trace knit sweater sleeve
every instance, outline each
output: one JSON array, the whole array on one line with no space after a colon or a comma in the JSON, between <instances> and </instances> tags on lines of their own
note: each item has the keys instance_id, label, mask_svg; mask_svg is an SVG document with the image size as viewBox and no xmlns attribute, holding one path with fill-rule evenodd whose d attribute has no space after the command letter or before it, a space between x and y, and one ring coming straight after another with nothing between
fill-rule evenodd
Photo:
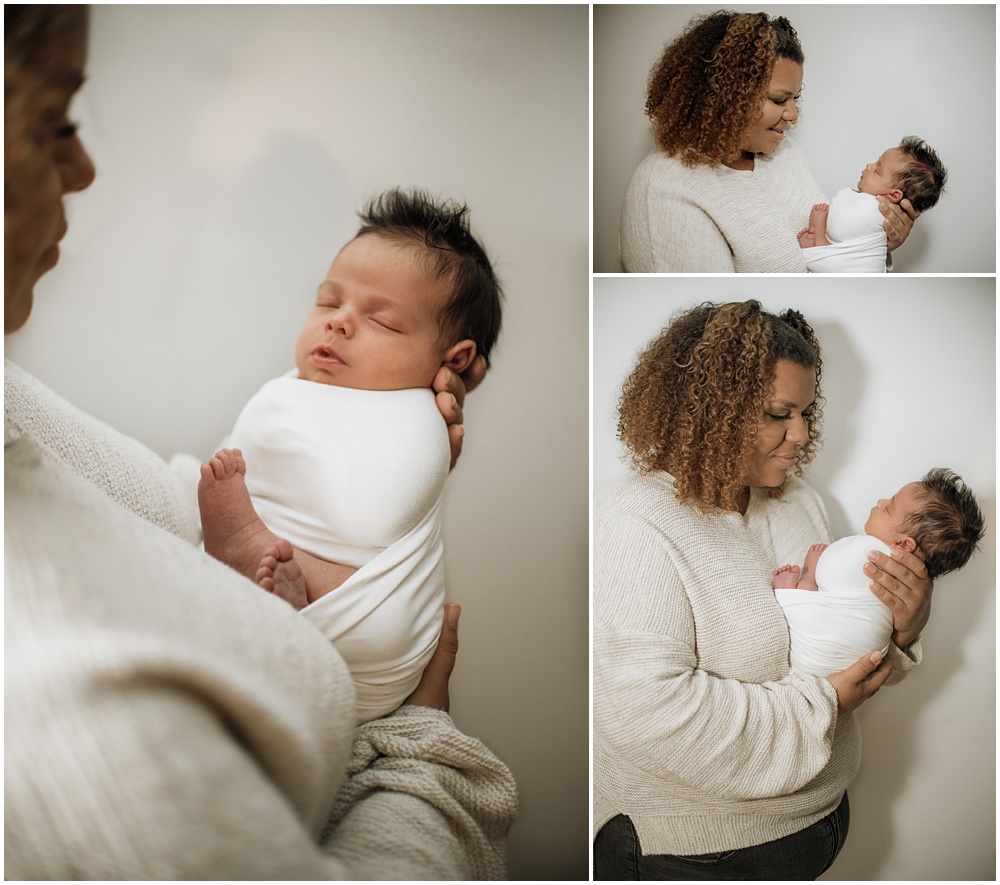
<instances>
[{"instance_id":1,"label":"knit sweater sleeve","mask_svg":"<svg viewBox=\"0 0 1000 885\"><path fill-rule=\"evenodd\" d=\"M481 743L458 732L448 715L418 707L399 712L355 733L353 688L346 667L329 642L298 613L198 549L125 509L24 438L5 445L5 615L6 619L5 872L10 879L219 880L457 879L502 877L504 840L517 804L511 773Z\"/></svg>"},{"instance_id":2,"label":"knit sweater sleeve","mask_svg":"<svg viewBox=\"0 0 1000 885\"><path fill-rule=\"evenodd\" d=\"M630 183L623 205L619 236L619 252L623 269L629 273L699 273L704 272L731 273L735 271L732 252L721 230L712 218L684 187L679 187L674 177L662 175L663 161L654 154L641 164Z\"/></svg>"},{"instance_id":3,"label":"knit sweater sleeve","mask_svg":"<svg viewBox=\"0 0 1000 885\"><path fill-rule=\"evenodd\" d=\"M760 653L754 644L777 645L788 639L781 620L739 602L741 587L697 585L698 560L723 559L737 569L741 552L701 543L694 537L677 537L677 524L667 528L642 507L623 509L613 505L595 518L594 639L594 728L616 755L655 778L676 784L702 795L739 800L790 795L814 779L828 763L837 722L837 695L827 680L792 676L779 664L759 668ZM707 592L734 596L737 604L717 622L696 621L692 601ZM746 661L723 676L705 663L707 646L722 642L731 646L735 657Z\"/></svg>"},{"instance_id":4,"label":"knit sweater sleeve","mask_svg":"<svg viewBox=\"0 0 1000 885\"><path fill-rule=\"evenodd\" d=\"M506 835L517 814L516 788L510 770L479 741L460 732L446 713L423 707L405 705L390 716L360 725L344 784L324 836L327 852L336 857L366 857L365 877L389 879L425 878L491 880L506 878Z\"/></svg>"},{"instance_id":5,"label":"knit sweater sleeve","mask_svg":"<svg viewBox=\"0 0 1000 885\"><path fill-rule=\"evenodd\" d=\"M94 418L60 397L23 369L10 361L5 361L4 380L5 441L25 436L76 474L88 480L121 505L147 520L195 544L201 540L200 516L196 496L199 462L194 456L177 455L169 463L141 443Z\"/></svg>"}]
</instances>

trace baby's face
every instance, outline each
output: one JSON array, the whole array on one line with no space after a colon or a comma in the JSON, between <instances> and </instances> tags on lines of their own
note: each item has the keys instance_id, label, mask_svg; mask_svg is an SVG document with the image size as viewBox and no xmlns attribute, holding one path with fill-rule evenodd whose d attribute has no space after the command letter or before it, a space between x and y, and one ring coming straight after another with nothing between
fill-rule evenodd
<instances>
[{"instance_id":1,"label":"baby's face","mask_svg":"<svg viewBox=\"0 0 1000 885\"><path fill-rule=\"evenodd\" d=\"M909 517L920 509L923 504L920 483L913 482L904 486L891 499L880 499L872 509L865 525L865 532L881 540L891 547L903 538L908 536L906 527Z\"/></svg>"},{"instance_id":2,"label":"baby's face","mask_svg":"<svg viewBox=\"0 0 1000 885\"><path fill-rule=\"evenodd\" d=\"M882 154L878 160L867 165L862 173L857 186L859 192L877 196L887 193L895 188L894 182L897 176L905 167L905 156L899 148L891 148Z\"/></svg>"},{"instance_id":3,"label":"baby's face","mask_svg":"<svg viewBox=\"0 0 1000 885\"><path fill-rule=\"evenodd\" d=\"M301 378L336 386L372 390L390 390L430 386L444 355L438 317L451 295L451 281L437 277L412 247L369 233L349 242L336 257L318 291L317 299L296 344L296 364Z\"/></svg>"}]
</instances>

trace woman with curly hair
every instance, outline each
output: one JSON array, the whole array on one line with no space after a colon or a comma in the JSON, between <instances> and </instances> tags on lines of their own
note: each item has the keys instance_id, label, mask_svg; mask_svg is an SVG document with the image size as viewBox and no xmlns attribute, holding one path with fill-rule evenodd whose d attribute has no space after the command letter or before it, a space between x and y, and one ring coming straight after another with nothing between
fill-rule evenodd
<instances>
[{"instance_id":1,"label":"woman with curly hair","mask_svg":"<svg viewBox=\"0 0 1000 885\"><path fill-rule=\"evenodd\" d=\"M797 34L785 17L773 18L764 13L717 12L693 20L684 33L667 46L649 74L646 105L656 145L635 171L625 196L619 239L620 260L626 272L807 272L796 234L807 226L812 204L827 202L802 153L786 133L796 124L802 87L804 56ZM899 206L881 200L890 253L905 240L919 212L906 200Z\"/></svg>"},{"instance_id":2,"label":"woman with curly hair","mask_svg":"<svg viewBox=\"0 0 1000 885\"><path fill-rule=\"evenodd\" d=\"M599 495L594 515L594 875L598 879L811 879L828 869L842 846L848 823L847 787L859 769L861 739L854 711L892 676L896 682L921 659L918 635L928 620L931 584L921 561L911 554L878 555L870 572L878 597L893 610L893 643L884 660L877 650L828 678L790 673L788 629L770 584L775 563L792 562L816 539L830 540L830 527L821 499L800 477L819 446L822 409L820 345L807 321L794 310L776 316L751 302L701 305L677 316L644 351L623 387L619 407L619 436L630 452L633 470Z\"/></svg>"}]
</instances>

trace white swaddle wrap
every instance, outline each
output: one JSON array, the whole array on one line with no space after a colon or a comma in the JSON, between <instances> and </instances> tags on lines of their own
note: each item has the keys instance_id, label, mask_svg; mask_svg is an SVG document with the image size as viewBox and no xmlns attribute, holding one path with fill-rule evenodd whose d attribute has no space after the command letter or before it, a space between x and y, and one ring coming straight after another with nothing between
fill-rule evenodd
<instances>
[{"instance_id":1,"label":"white swaddle wrap","mask_svg":"<svg viewBox=\"0 0 1000 885\"><path fill-rule=\"evenodd\" d=\"M851 188L846 188L837 192L829 205L827 225L827 237L832 245L814 247L803 250L808 270L815 273L882 273L886 272L887 246L887 235L883 227L883 218L875 196L857 191Z\"/></svg>"},{"instance_id":2,"label":"white swaddle wrap","mask_svg":"<svg viewBox=\"0 0 1000 885\"><path fill-rule=\"evenodd\" d=\"M447 430L430 390L364 391L304 381L294 372L265 384L243 409L225 446L242 449L247 466L246 482L257 512L271 531L313 556L359 568L352 577L302 610L333 644L349 666L356 687L359 722L377 718L396 708L415 687L436 645L442 622L445 588L440 522L441 496L451 461Z\"/></svg>"},{"instance_id":3,"label":"white swaddle wrap","mask_svg":"<svg viewBox=\"0 0 1000 885\"><path fill-rule=\"evenodd\" d=\"M863 569L870 551L877 550L889 555L889 547L879 539L866 535L853 535L835 541L822 553L816 568L817 591L778 588L774 592L788 622L790 637L790 661L792 670L803 675L827 676L840 671L853 664L865 654L874 650L887 651L893 627L891 611L871 591Z\"/></svg>"}]
</instances>

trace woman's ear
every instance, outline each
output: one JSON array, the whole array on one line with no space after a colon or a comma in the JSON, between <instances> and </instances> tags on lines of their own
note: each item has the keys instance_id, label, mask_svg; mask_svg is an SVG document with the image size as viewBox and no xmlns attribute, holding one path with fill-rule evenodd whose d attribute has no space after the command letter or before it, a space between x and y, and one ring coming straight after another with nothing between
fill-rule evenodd
<instances>
[{"instance_id":1,"label":"woman's ear","mask_svg":"<svg viewBox=\"0 0 1000 885\"><path fill-rule=\"evenodd\" d=\"M466 339L459 342L448 349L442 357L442 365L446 366L459 374L465 371L475 358L477 351L475 342L470 339Z\"/></svg>"},{"instance_id":2,"label":"woman's ear","mask_svg":"<svg viewBox=\"0 0 1000 885\"><path fill-rule=\"evenodd\" d=\"M895 188L888 191L885 195L892 203L899 204L902 200L904 196L902 190Z\"/></svg>"}]
</instances>

